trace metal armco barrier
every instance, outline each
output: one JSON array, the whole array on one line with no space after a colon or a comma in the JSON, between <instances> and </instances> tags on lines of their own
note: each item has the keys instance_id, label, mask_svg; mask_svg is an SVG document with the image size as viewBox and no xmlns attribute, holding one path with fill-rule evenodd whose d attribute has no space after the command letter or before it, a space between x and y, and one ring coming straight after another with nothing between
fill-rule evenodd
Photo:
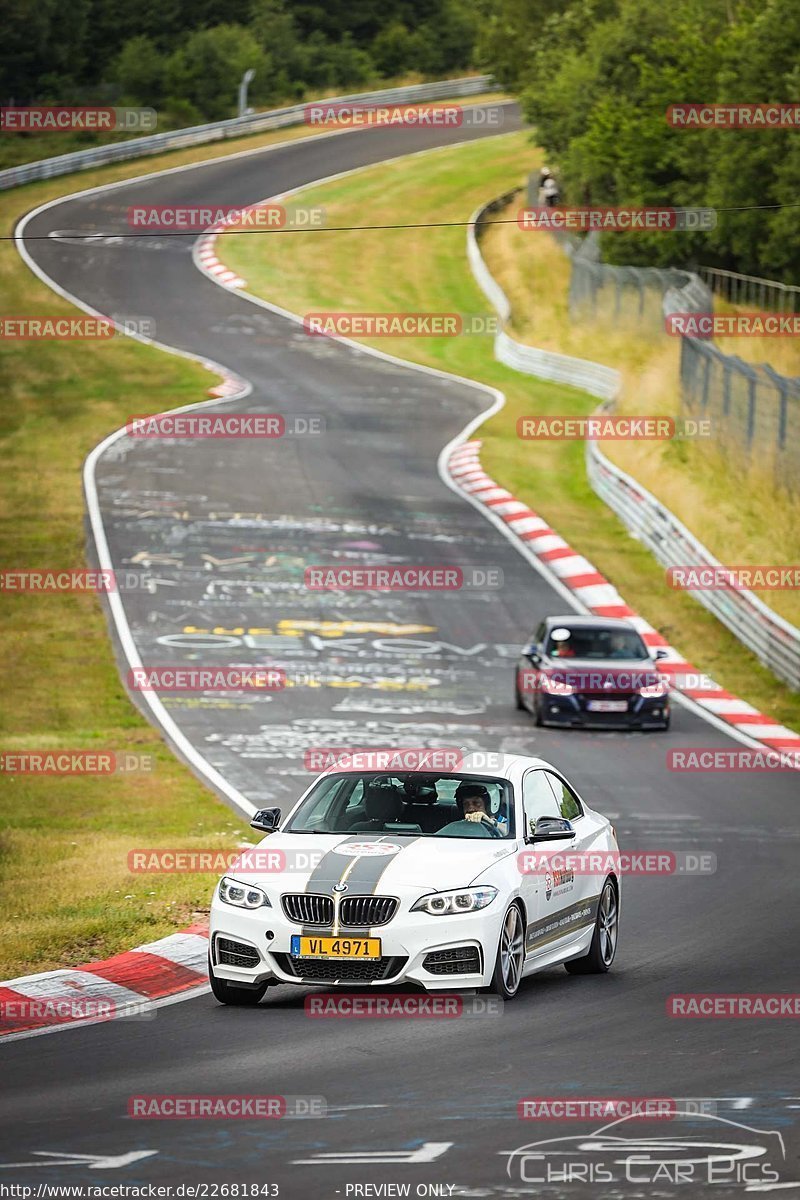
<instances>
[{"instance_id":1,"label":"metal armco barrier","mask_svg":"<svg viewBox=\"0 0 800 1200\"><path fill-rule=\"evenodd\" d=\"M490 75L482 75L357 94L327 98L323 101L311 100L292 106L183 129L131 139L41 160L0 171L0 190L8 189L33 181L46 179L107 164L130 160L195 145L303 124L305 111L311 104L320 103L330 105L384 103L388 104L417 103L475 95L486 90L494 82Z\"/></svg>"},{"instance_id":2,"label":"metal armco barrier","mask_svg":"<svg viewBox=\"0 0 800 1200\"><path fill-rule=\"evenodd\" d=\"M797 312L800 287L783 283L779 281L751 276L719 268L700 266L698 270L700 275L715 294L736 305L754 305L760 310L769 310L782 312Z\"/></svg>"},{"instance_id":3,"label":"metal armco barrier","mask_svg":"<svg viewBox=\"0 0 800 1200\"><path fill-rule=\"evenodd\" d=\"M587 477L596 493L664 566L696 565L718 567L722 565L656 497L602 454L595 441L586 440ZM800 690L800 630L774 612L750 591L690 590L693 597L721 621L760 661L791 687ZM523 345L502 329L495 338L495 356L508 366L541 379L570 384L604 400L600 412L612 409L621 382L618 371L599 364ZM510 315L510 303L485 263L478 244L478 229L488 213L500 207L515 194L510 193L473 213L467 233L467 256L476 281L505 324ZM688 300L679 289L670 295L678 308ZM694 278L683 282L696 292Z\"/></svg>"},{"instance_id":4,"label":"metal armco barrier","mask_svg":"<svg viewBox=\"0 0 800 1200\"><path fill-rule=\"evenodd\" d=\"M592 440L586 443L587 474L594 490L614 511L628 528L665 567L688 565L718 567L722 565L688 529L645 488L609 460ZM734 590L691 590L692 596L713 614L779 678L796 690L800 689L800 630L779 616L751 592Z\"/></svg>"}]
</instances>

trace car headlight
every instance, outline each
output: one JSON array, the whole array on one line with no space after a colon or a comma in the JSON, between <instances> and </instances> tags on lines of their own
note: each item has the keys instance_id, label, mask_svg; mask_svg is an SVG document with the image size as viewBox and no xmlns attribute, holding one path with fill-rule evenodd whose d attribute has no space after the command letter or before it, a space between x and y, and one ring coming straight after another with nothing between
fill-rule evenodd
<instances>
[{"instance_id":1,"label":"car headlight","mask_svg":"<svg viewBox=\"0 0 800 1200\"><path fill-rule=\"evenodd\" d=\"M568 696L575 693L576 688L562 678L554 677L543 675L541 681L541 687L543 692L550 695L555 695Z\"/></svg>"},{"instance_id":2,"label":"car headlight","mask_svg":"<svg viewBox=\"0 0 800 1200\"><path fill-rule=\"evenodd\" d=\"M650 685L644 686L638 689L639 693L642 697L653 698L660 698L666 695L669 689L669 680L661 679L659 681Z\"/></svg>"},{"instance_id":3,"label":"car headlight","mask_svg":"<svg viewBox=\"0 0 800 1200\"><path fill-rule=\"evenodd\" d=\"M269 899L264 891L250 884L243 884L229 877L225 877L220 881L218 892L220 900L234 906L252 910L264 906L271 907Z\"/></svg>"},{"instance_id":4,"label":"car headlight","mask_svg":"<svg viewBox=\"0 0 800 1200\"><path fill-rule=\"evenodd\" d=\"M424 911L431 915L452 915L480 910L490 904L497 894L497 887L484 886L430 894L421 898L412 905L411 911Z\"/></svg>"}]
</instances>

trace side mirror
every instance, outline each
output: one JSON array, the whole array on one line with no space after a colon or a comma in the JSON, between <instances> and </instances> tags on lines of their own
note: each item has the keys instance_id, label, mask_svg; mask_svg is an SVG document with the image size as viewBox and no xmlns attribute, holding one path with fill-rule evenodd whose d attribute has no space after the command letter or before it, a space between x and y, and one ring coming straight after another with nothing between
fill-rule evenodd
<instances>
[{"instance_id":1,"label":"side mirror","mask_svg":"<svg viewBox=\"0 0 800 1200\"><path fill-rule=\"evenodd\" d=\"M250 822L251 827L257 830L267 833L275 832L279 824L281 816L281 809L276 807L276 808L263 809L256 812Z\"/></svg>"},{"instance_id":2,"label":"side mirror","mask_svg":"<svg viewBox=\"0 0 800 1200\"><path fill-rule=\"evenodd\" d=\"M654 657L656 661L664 659L668 657L668 651L664 648L659 648L655 650Z\"/></svg>"},{"instance_id":3,"label":"side mirror","mask_svg":"<svg viewBox=\"0 0 800 1200\"><path fill-rule=\"evenodd\" d=\"M526 646L523 651L524 656L530 659L532 663L537 664L541 662L541 656L538 645L535 642Z\"/></svg>"},{"instance_id":4,"label":"side mirror","mask_svg":"<svg viewBox=\"0 0 800 1200\"><path fill-rule=\"evenodd\" d=\"M531 842L546 842L568 840L576 836L573 826L568 819L544 816L538 819L531 831Z\"/></svg>"}]
</instances>

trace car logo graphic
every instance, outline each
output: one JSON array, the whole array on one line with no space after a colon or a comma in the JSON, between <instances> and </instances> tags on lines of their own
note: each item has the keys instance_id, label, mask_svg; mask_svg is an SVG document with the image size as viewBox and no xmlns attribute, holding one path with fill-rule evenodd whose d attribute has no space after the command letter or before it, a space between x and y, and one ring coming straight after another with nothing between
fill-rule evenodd
<instances>
[{"instance_id":1,"label":"car logo graphic","mask_svg":"<svg viewBox=\"0 0 800 1200\"><path fill-rule=\"evenodd\" d=\"M343 893L347 891L349 885L346 883L337 883L332 888L333 892L338 893Z\"/></svg>"},{"instance_id":2,"label":"car logo graphic","mask_svg":"<svg viewBox=\"0 0 800 1200\"><path fill-rule=\"evenodd\" d=\"M669 1114L670 1133L666 1135L638 1133L626 1138L630 1123L642 1120L634 1113L610 1122L589 1134L539 1140L513 1150L498 1152L507 1157L506 1174L512 1179L518 1176L523 1183L558 1182L570 1175L571 1166L582 1169L583 1173L572 1177L606 1182L629 1180L634 1171L640 1182L674 1182L720 1183L724 1177L728 1184L753 1185L746 1190L767 1190L766 1185L780 1186L780 1170L787 1158L782 1134L775 1130L760 1130L726 1118L700 1111L684 1112L679 1109ZM698 1130L698 1122L708 1122L704 1129Z\"/></svg>"}]
</instances>

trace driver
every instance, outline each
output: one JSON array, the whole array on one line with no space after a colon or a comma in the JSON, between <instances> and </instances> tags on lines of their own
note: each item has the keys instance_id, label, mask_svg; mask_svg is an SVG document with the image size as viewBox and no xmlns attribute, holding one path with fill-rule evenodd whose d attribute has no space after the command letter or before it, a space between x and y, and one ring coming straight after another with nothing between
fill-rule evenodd
<instances>
[{"instance_id":1,"label":"driver","mask_svg":"<svg viewBox=\"0 0 800 1200\"><path fill-rule=\"evenodd\" d=\"M498 822L490 815L490 807L491 803L488 791L484 785L479 783L461 783L456 792L456 801L462 811L464 820L472 822L482 822L494 829L498 829Z\"/></svg>"}]
</instances>

